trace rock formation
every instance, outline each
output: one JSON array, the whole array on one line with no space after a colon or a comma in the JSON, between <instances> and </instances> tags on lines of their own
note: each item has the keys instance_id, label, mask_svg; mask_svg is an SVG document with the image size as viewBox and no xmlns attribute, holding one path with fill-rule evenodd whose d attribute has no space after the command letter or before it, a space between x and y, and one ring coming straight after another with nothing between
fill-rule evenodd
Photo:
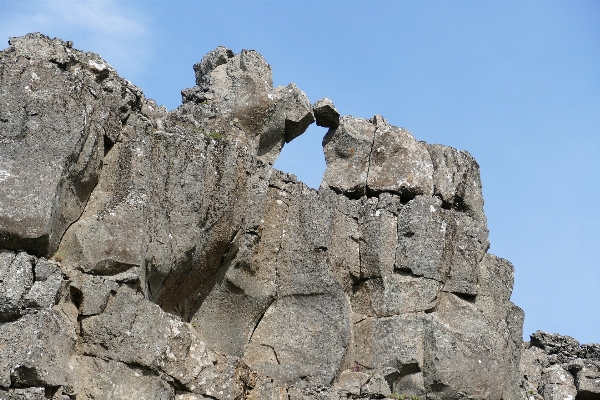
<instances>
[{"instance_id":1,"label":"rock formation","mask_svg":"<svg viewBox=\"0 0 600 400\"><path fill-rule=\"evenodd\" d=\"M523 386L529 400L547 400L566 399L589 400L600 399L600 344L581 345L574 339L568 336L554 335L539 331L531 335L531 342L524 343L521 361L521 369L524 376Z\"/></svg>"},{"instance_id":2,"label":"rock formation","mask_svg":"<svg viewBox=\"0 0 600 400\"><path fill-rule=\"evenodd\" d=\"M423 399L524 399L528 390L552 393L554 381L575 368L539 360L520 367L522 350L530 358L538 356L531 347L522 349L523 311L510 302L513 280L513 265L490 254L478 165L467 152L417 141L408 130L392 126L379 114L370 119L341 116L328 98L312 104L296 85L273 88L270 67L258 52L217 47L194 66L197 86L182 91L183 104L171 113L159 107L97 55L74 50L71 43L36 34L13 39L0 56L0 398L39 399L361 399L417 397ZM314 122L330 129L323 141L327 169L318 192L271 166L284 145L300 135ZM584 363L575 381L582 398L597 398L590 366Z\"/></svg>"}]
</instances>

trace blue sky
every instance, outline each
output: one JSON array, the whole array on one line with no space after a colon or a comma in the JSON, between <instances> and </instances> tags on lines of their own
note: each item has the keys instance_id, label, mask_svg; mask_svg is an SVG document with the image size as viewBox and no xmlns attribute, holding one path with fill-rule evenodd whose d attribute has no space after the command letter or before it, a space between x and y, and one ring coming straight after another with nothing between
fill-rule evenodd
<instances>
[{"instance_id":1,"label":"blue sky","mask_svg":"<svg viewBox=\"0 0 600 400\"><path fill-rule=\"evenodd\" d=\"M331 98L341 114L368 118L378 113L395 125L409 129L417 139L432 143L440 143L469 151L480 163L491 244L490 252L513 262L517 272L512 300L526 311L524 337L538 329L572 336L583 343L600 342L600 169L597 164L600 153L600 2L560 1L242 1L0 1L0 39L6 47L8 37L35 31L74 42L76 48L99 53L125 77L143 89L146 95L172 110L181 103L180 90L195 85L192 65L219 44L238 52L244 48L258 50L272 66L276 86L295 82L313 102L324 96ZM302 136L285 147L276 167L295 174L311 187L318 187L325 165L320 143L326 130L313 126Z\"/></svg>"}]
</instances>

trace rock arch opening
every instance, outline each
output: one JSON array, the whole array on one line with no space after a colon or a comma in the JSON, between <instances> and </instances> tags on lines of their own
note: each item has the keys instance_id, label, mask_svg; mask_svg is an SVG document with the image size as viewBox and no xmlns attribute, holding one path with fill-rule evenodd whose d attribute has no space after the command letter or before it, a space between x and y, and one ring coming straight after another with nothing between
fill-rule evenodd
<instances>
[{"instance_id":1,"label":"rock arch opening","mask_svg":"<svg viewBox=\"0 0 600 400\"><path fill-rule=\"evenodd\" d=\"M324 154L322 148L322 141L323 137L327 132L327 128L321 128L315 124L311 124L304 133L290 142L286 143L274 164L274 168L285 172L294 174L301 181L311 188L318 189L321 182L326 167Z\"/></svg>"}]
</instances>

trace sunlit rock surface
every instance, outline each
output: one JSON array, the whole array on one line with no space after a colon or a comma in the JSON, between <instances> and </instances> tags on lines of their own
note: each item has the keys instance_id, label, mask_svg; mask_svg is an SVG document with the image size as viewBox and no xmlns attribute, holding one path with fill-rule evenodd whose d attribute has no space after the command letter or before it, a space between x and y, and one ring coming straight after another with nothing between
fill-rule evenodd
<instances>
[{"instance_id":1,"label":"sunlit rock surface","mask_svg":"<svg viewBox=\"0 0 600 400\"><path fill-rule=\"evenodd\" d=\"M543 338L522 350L523 311L510 302L514 272L511 263L487 253L489 243L477 162L466 152L418 141L407 130L392 126L380 115L365 119L341 115L326 97L313 104L295 84L273 88L270 67L257 51L216 48L195 65L196 86L182 91L183 105L168 114L95 54L76 51L70 43L36 34L12 39L0 58L0 398L55 399L368 399L413 396L423 399L523 399L532 396L598 398L597 364L554 359ZM304 132L313 121L330 129L323 141L327 167L320 190L312 190L294 177L271 168L283 146Z\"/></svg>"}]
</instances>

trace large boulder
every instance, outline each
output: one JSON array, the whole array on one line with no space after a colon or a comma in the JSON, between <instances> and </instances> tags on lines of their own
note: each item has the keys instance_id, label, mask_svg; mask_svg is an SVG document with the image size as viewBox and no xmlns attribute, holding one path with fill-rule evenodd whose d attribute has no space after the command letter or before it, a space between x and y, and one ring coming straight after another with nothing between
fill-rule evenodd
<instances>
[{"instance_id":1,"label":"large boulder","mask_svg":"<svg viewBox=\"0 0 600 400\"><path fill-rule=\"evenodd\" d=\"M131 112L153 114L161 112L154 102L145 100L140 90L129 82L119 77L111 66L94 53L86 53L73 49L71 43L49 38L40 34L30 34L20 38L11 38L9 47L0 53L0 73L2 84L0 92L0 183L3 188L0 192L0 248L24 250L36 255L48 257L55 252L66 229L79 218L98 180L105 154L118 139Z\"/></svg>"}]
</instances>

